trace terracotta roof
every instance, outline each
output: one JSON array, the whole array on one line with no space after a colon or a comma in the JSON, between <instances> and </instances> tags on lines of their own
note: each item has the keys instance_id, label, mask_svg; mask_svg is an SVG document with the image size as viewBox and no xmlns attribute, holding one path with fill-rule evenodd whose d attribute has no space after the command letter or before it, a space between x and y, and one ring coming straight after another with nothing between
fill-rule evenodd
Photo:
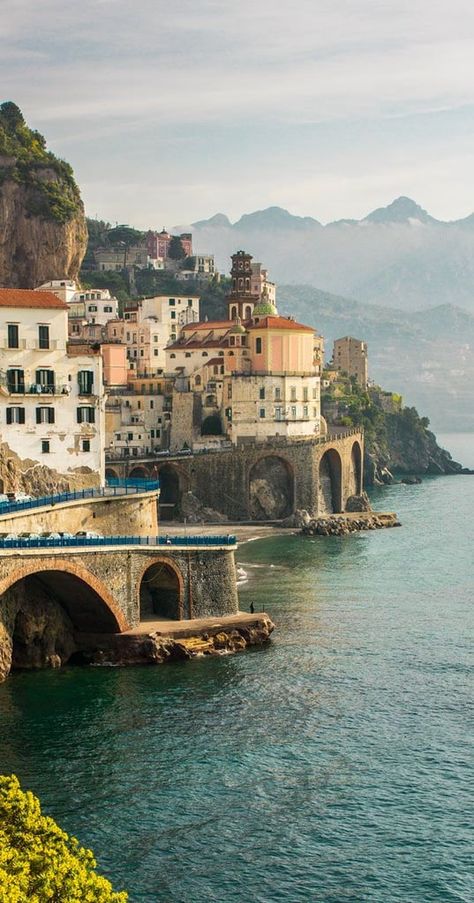
<instances>
[{"instance_id":1,"label":"terracotta roof","mask_svg":"<svg viewBox=\"0 0 474 903\"><path fill-rule=\"evenodd\" d=\"M289 329L314 333L315 331L313 328L299 323L291 319L278 316L268 316L260 318L259 323L246 327L249 329L259 329L263 328L274 329L280 329L284 330Z\"/></svg>"},{"instance_id":2,"label":"terracotta roof","mask_svg":"<svg viewBox=\"0 0 474 903\"><path fill-rule=\"evenodd\" d=\"M222 357L216 357L206 361L203 365L203 366L216 365L224 365L224 358Z\"/></svg>"},{"instance_id":3,"label":"terracotta roof","mask_svg":"<svg viewBox=\"0 0 474 903\"><path fill-rule=\"evenodd\" d=\"M0 289L0 307L17 308L61 309L68 310L68 304L59 299L53 292L17 289Z\"/></svg>"},{"instance_id":4,"label":"terracotta roof","mask_svg":"<svg viewBox=\"0 0 474 903\"><path fill-rule=\"evenodd\" d=\"M189 330L197 330L228 329L236 324L234 320L217 320L219 321L197 322L193 322L186 324L182 327L182 331Z\"/></svg>"}]
</instances>

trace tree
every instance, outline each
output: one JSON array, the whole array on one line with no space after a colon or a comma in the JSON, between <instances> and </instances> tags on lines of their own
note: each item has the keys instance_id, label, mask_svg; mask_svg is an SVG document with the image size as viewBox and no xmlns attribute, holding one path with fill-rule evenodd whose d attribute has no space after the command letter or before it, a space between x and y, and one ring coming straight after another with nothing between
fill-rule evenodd
<instances>
[{"instance_id":1,"label":"tree","mask_svg":"<svg viewBox=\"0 0 474 903\"><path fill-rule=\"evenodd\" d=\"M109 242L114 245L124 245L128 247L141 242L144 237L143 233L131 227L124 225L120 225L108 231L107 236Z\"/></svg>"},{"instance_id":2,"label":"tree","mask_svg":"<svg viewBox=\"0 0 474 903\"><path fill-rule=\"evenodd\" d=\"M114 892L109 881L95 872L96 863L91 851L81 847L76 838L69 836L49 817L42 814L39 800L29 791L22 791L17 776L0 776L0 902L5 903L19 903L26 900L36 903L63 901L69 903L127 903L128 894Z\"/></svg>"},{"instance_id":3,"label":"tree","mask_svg":"<svg viewBox=\"0 0 474 903\"><path fill-rule=\"evenodd\" d=\"M168 253L168 257L174 260L180 260L184 259L186 255L181 240L179 236L172 236L169 244Z\"/></svg>"}]
</instances>

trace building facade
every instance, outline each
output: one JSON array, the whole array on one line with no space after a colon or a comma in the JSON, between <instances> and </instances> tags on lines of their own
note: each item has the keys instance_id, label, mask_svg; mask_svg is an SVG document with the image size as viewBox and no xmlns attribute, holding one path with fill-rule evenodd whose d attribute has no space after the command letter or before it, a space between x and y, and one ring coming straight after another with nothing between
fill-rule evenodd
<instances>
[{"instance_id":1,"label":"building facade","mask_svg":"<svg viewBox=\"0 0 474 903\"><path fill-rule=\"evenodd\" d=\"M104 479L105 401L103 387L102 360L99 350L76 354L68 348L68 304L49 292L2 289L0 295L0 428L3 439L19 456L50 467L65 475L87 470L102 484Z\"/></svg>"},{"instance_id":2,"label":"building facade","mask_svg":"<svg viewBox=\"0 0 474 903\"><path fill-rule=\"evenodd\" d=\"M356 379L359 386L365 389L368 383L368 364L367 343L352 337L347 336L336 340L335 339L333 351L333 365L336 370L347 373L347 375Z\"/></svg>"}]
</instances>

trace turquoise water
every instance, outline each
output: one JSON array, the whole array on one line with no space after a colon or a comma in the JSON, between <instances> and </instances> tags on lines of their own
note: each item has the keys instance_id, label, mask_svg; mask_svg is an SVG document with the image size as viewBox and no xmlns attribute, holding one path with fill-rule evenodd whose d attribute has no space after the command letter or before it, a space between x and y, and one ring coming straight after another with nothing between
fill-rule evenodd
<instances>
[{"instance_id":1,"label":"turquoise water","mask_svg":"<svg viewBox=\"0 0 474 903\"><path fill-rule=\"evenodd\" d=\"M472 544L474 476L426 479L421 486L394 486L378 494L377 505L400 512L403 528L336 538L278 537L240 547L240 561L250 577L241 592L242 607L264 607L279 625L273 643L265 649L239 655L159 668L81 669L15 675L0 687L0 772L17 772L23 783L41 797L45 809L95 851L101 867L118 888L127 887L132 901L275 903L366 901L424 903L474 900L472 857L472 701L473 679L472 642L474 586Z\"/></svg>"}]
</instances>

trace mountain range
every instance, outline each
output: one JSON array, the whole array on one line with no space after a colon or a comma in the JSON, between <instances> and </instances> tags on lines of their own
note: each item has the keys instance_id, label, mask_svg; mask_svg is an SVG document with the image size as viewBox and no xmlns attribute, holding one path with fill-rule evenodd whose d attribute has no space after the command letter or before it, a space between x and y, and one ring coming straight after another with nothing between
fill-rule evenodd
<instances>
[{"instance_id":1,"label":"mountain range","mask_svg":"<svg viewBox=\"0 0 474 903\"><path fill-rule=\"evenodd\" d=\"M323 225L316 218L295 216L278 206L243 215L235 224L223 213L176 229L180 231L191 229L197 251L214 253L220 272L228 273L230 255L239 248L247 250L267 267L272 278L280 283L313 285L324 291L354 298L384 307L410 311L451 304L474 312L474 214L458 220L446 222L436 219L414 201L402 196L386 206L373 211L361 220L343 219Z\"/></svg>"}]
</instances>

